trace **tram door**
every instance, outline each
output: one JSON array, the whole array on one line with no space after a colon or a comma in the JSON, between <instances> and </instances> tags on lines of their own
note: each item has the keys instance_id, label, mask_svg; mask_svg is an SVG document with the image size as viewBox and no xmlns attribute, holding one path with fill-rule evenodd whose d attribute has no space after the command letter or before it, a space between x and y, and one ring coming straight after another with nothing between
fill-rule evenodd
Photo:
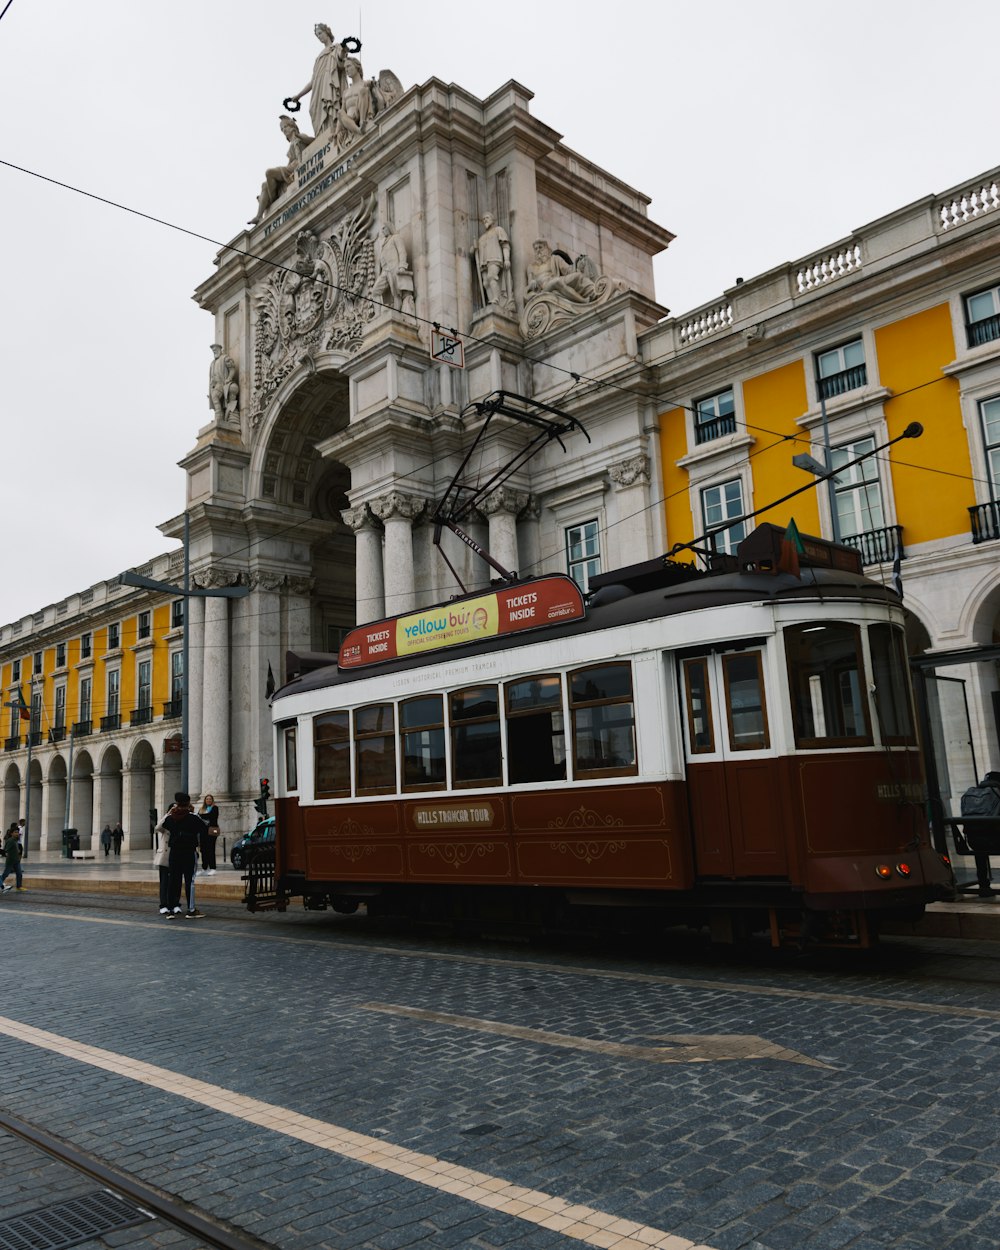
<instances>
[{"instance_id":1,"label":"tram door","mask_svg":"<svg viewBox=\"0 0 1000 1250\"><path fill-rule=\"evenodd\" d=\"M776 794L777 768L770 745L764 678L763 648L751 647L741 650L688 654L680 660L680 684L684 705L687 786L696 875L701 879L787 876L786 842Z\"/></svg>"}]
</instances>

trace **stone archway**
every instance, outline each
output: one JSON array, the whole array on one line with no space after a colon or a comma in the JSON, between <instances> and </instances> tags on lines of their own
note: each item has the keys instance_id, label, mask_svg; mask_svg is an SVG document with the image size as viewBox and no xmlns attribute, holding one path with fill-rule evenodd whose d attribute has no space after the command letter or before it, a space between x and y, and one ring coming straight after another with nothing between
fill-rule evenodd
<instances>
[{"instance_id":1,"label":"stone archway","mask_svg":"<svg viewBox=\"0 0 1000 1250\"><path fill-rule=\"evenodd\" d=\"M97 781L98 791L96 797L94 816L94 823L97 829L102 829L106 823L112 826L122 820L123 776L123 764L120 750L115 746L109 746L102 756Z\"/></svg>"},{"instance_id":2,"label":"stone archway","mask_svg":"<svg viewBox=\"0 0 1000 1250\"><path fill-rule=\"evenodd\" d=\"M75 758L70 785L70 826L79 832L81 849L91 849L95 844L94 840L93 807L94 785L93 780L94 766L89 750L79 750Z\"/></svg>"},{"instance_id":3,"label":"stone archway","mask_svg":"<svg viewBox=\"0 0 1000 1250\"><path fill-rule=\"evenodd\" d=\"M16 765L10 764L4 772L3 779L2 829L6 830L19 818L20 810L21 773Z\"/></svg>"},{"instance_id":4,"label":"stone archway","mask_svg":"<svg viewBox=\"0 0 1000 1250\"><path fill-rule=\"evenodd\" d=\"M131 753L128 766L128 810L124 813L122 823L126 834L125 849L129 851L151 848L153 824L150 814L155 807L155 781L153 748L148 741L142 740L136 744Z\"/></svg>"},{"instance_id":5,"label":"stone archway","mask_svg":"<svg viewBox=\"0 0 1000 1250\"><path fill-rule=\"evenodd\" d=\"M61 754L57 754L50 762L46 787L46 807L42 832L42 846L48 850L62 849L62 829L69 827L66 822L66 808L68 789L67 762Z\"/></svg>"}]
</instances>

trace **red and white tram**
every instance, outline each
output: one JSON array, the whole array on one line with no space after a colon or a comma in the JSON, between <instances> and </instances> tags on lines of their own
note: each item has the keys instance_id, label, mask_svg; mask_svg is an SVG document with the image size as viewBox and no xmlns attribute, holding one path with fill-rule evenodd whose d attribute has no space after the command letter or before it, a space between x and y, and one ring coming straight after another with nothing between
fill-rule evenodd
<instances>
[{"instance_id":1,"label":"red and white tram","mask_svg":"<svg viewBox=\"0 0 1000 1250\"><path fill-rule=\"evenodd\" d=\"M273 884L266 898L250 873L250 907L303 899L307 907L445 917L503 912L543 927L576 914L586 919L643 908L646 921L708 925L716 940L736 940L752 930L769 931L772 940L868 945L884 918L917 918L926 903L953 896L951 865L930 845L899 599L862 574L857 552L806 537L798 576L778 570L781 529L763 525L710 573L662 560L599 576L586 603L570 578L544 576L352 630L338 657L290 657L286 682L274 695L277 837Z\"/></svg>"}]
</instances>

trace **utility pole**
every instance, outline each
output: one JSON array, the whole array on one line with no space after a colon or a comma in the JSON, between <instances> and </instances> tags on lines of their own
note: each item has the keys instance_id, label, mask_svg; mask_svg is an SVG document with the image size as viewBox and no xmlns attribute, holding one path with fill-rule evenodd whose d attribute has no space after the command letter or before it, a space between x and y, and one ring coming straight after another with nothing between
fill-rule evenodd
<instances>
[{"instance_id":1,"label":"utility pole","mask_svg":"<svg viewBox=\"0 0 1000 1250\"><path fill-rule=\"evenodd\" d=\"M826 461L820 460L807 453L801 453L792 457L792 465L826 480L828 495L832 538L835 543L840 543L841 539L836 497L835 479L836 475L829 465L833 455L829 440L829 431L825 399L821 394L820 399L823 445Z\"/></svg>"},{"instance_id":2,"label":"utility pole","mask_svg":"<svg viewBox=\"0 0 1000 1250\"><path fill-rule=\"evenodd\" d=\"M158 581L130 571L123 572L120 577L122 584L160 592L184 599L184 623L182 659L182 715L181 790L188 791L189 761L189 662L190 628L188 605L191 598L244 598L251 592L248 586L233 586L214 589L192 588L190 582L190 513L184 512L184 574L182 587Z\"/></svg>"}]
</instances>

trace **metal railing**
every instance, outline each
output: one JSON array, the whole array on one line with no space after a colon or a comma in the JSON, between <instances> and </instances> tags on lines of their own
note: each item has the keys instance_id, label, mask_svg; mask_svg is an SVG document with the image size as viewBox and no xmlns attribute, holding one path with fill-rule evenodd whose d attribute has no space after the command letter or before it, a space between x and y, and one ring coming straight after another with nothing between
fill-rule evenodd
<instances>
[{"instance_id":1,"label":"metal railing","mask_svg":"<svg viewBox=\"0 0 1000 1250\"><path fill-rule=\"evenodd\" d=\"M863 363L837 373L818 379L817 385L821 398L828 399L867 385L867 364Z\"/></svg>"},{"instance_id":2,"label":"metal railing","mask_svg":"<svg viewBox=\"0 0 1000 1250\"><path fill-rule=\"evenodd\" d=\"M728 414L705 421L698 421L695 427L695 438L696 444L700 445L736 431L736 419L734 415Z\"/></svg>"},{"instance_id":3,"label":"metal railing","mask_svg":"<svg viewBox=\"0 0 1000 1250\"><path fill-rule=\"evenodd\" d=\"M269 910L276 909L283 910L284 898L278 894L276 876L276 854L275 847L273 843L254 848L249 852L243 877L246 886L244 900L249 911Z\"/></svg>"},{"instance_id":4,"label":"metal railing","mask_svg":"<svg viewBox=\"0 0 1000 1250\"><path fill-rule=\"evenodd\" d=\"M971 534L973 543L977 544L1000 538L1000 504L996 500L987 503L970 507Z\"/></svg>"},{"instance_id":5,"label":"metal railing","mask_svg":"<svg viewBox=\"0 0 1000 1250\"><path fill-rule=\"evenodd\" d=\"M64 740L67 734L67 730L65 724L60 726L55 726L49 729L49 743L56 743Z\"/></svg>"},{"instance_id":6,"label":"metal railing","mask_svg":"<svg viewBox=\"0 0 1000 1250\"><path fill-rule=\"evenodd\" d=\"M975 322L967 324L967 345L971 348L996 340L1000 337L1000 313Z\"/></svg>"},{"instance_id":7,"label":"metal railing","mask_svg":"<svg viewBox=\"0 0 1000 1250\"><path fill-rule=\"evenodd\" d=\"M111 732L119 730L121 725L121 717L119 713L102 716L100 722L100 732Z\"/></svg>"},{"instance_id":8,"label":"metal railing","mask_svg":"<svg viewBox=\"0 0 1000 1250\"><path fill-rule=\"evenodd\" d=\"M182 714L182 700L177 698L163 704L163 708L162 715L164 719L180 718Z\"/></svg>"},{"instance_id":9,"label":"metal railing","mask_svg":"<svg viewBox=\"0 0 1000 1250\"><path fill-rule=\"evenodd\" d=\"M88 719L74 723L72 732L75 738L89 736L92 732L92 720Z\"/></svg>"},{"instance_id":10,"label":"metal railing","mask_svg":"<svg viewBox=\"0 0 1000 1250\"><path fill-rule=\"evenodd\" d=\"M20 736L12 736L4 739L4 750L8 752L17 750L20 746Z\"/></svg>"},{"instance_id":11,"label":"metal railing","mask_svg":"<svg viewBox=\"0 0 1000 1250\"><path fill-rule=\"evenodd\" d=\"M130 716L130 726L144 725L152 723L153 717L153 709L151 704L131 711Z\"/></svg>"},{"instance_id":12,"label":"metal railing","mask_svg":"<svg viewBox=\"0 0 1000 1250\"><path fill-rule=\"evenodd\" d=\"M902 526L896 525L876 529L851 536L844 536L841 540L843 544L853 547L861 553L863 565L895 562L897 557L901 559L905 557L902 540Z\"/></svg>"}]
</instances>

